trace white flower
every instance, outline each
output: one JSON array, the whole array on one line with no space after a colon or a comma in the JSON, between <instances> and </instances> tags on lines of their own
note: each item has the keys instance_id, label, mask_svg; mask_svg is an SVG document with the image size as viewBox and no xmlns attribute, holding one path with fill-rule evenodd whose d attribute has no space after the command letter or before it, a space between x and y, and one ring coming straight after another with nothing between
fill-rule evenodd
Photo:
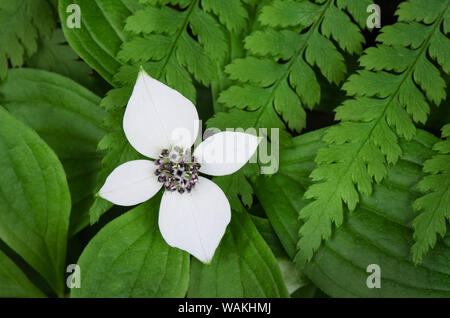
<instances>
[{"instance_id":1,"label":"white flower","mask_svg":"<svg viewBox=\"0 0 450 318\"><path fill-rule=\"evenodd\" d=\"M115 204L123 206L131 206L147 201L164 187L165 191L161 201L159 213L159 226L162 236L169 245L187 251L206 264L210 262L231 218L230 204L222 190L209 179L199 176L199 172L215 176L221 176L231 174L240 169L256 151L258 144L258 138L249 134L234 132L221 132L206 139L195 149L193 159L189 152L198 134L199 128L198 115L195 106L178 92L152 78L141 70L125 113L123 125L127 139L136 150L147 157L156 159L155 161L147 160L130 161L117 167L108 177L99 194L103 198Z\"/></svg>"}]
</instances>

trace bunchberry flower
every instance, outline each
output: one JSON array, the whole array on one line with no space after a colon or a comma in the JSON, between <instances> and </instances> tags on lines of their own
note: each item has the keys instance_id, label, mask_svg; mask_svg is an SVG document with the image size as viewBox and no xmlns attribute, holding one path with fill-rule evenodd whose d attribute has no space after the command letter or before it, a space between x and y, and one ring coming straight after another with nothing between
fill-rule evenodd
<instances>
[{"instance_id":1,"label":"bunchberry flower","mask_svg":"<svg viewBox=\"0 0 450 318\"><path fill-rule=\"evenodd\" d=\"M215 183L200 175L200 173L216 176L221 176L231 174L240 169L256 151L258 144L257 136L239 132L220 132L206 139L191 153L191 148L198 134L199 128L198 114L194 105L178 92L149 76L145 71L141 70L125 112L123 126L126 137L132 146L143 155L156 160L138 160L125 163L116 168L108 177L98 194L103 198L115 204L123 206L131 206L147 201L163 188L164 192L161 201L159 213L159 226L162 236L169 245L186 251L206 263L210 262L231 218L231 210L230 205L224 193Z\"/></svg>"}]
</instances>

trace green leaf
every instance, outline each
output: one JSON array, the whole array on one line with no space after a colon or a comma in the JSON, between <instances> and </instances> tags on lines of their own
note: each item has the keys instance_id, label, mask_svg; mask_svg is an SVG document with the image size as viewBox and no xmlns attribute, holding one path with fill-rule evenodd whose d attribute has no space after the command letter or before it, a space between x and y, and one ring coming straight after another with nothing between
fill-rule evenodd
<instances>
[{"instance_id":1,"label":"green leaf","mask_svg":"<svg viewBox=\"0 0 450 318\"><path fill-rule=\"evenodd\" d=\"M404 72L413 61L415 52L407 48L399 46L394 47L381 44L376 47L371 47L366 50L364 55L360 58L360 65L366 69L372 71L383 71L381 70L400 72ZM386 74L382 73L382 76L386 76Z\"/></svg>"},{"instance_id":2,"label":"green leaf","mask_svg":"<svg viewBox=\"0 0 450 318\"><path fill-rule=\"evenodd\" d=\"M46 279L52 288L59 296L63 295L65 285L64 280L66 249L71 203L69 190L63 168L56 155L36 133L7 112L4 108L0 108L0 173L2 177L0 181L0 238Z\"/></svg>"},{"instance_id":3,"label":"green leaf","mask_svg":"<svg viewBox=\"0 0 450 318\"><path fill-rule=\"evenodd\" d=\"M333 45L331 41L328 40L323 36L317 32L311 36L311 44L306 51L306 59L311 66L317 65L321 71L324 76L331 82L338 84L343 80L346 72L346 68L343 57Z\"/></svg>"},{"instance_id":4,"label":"green leaf","mask_svg":"<svg viewBox=\"0 0 450 318\"><path fill-rule=\"evenodd\" d=\"M10 258L1 251L0 252L0 297L29 298L45 297L45 295L29 281L25 274L22 271Z\"/></svg>"},{"instance_id":5,"label":"green leaf","mask_svg":"<svg viewBox=\"0 0 450 318\"><path fill-rule=\"evenodd\" d=\"M381 98L385 98L392 95L395 91L401 80L398 76L390 73L384 72L378 72L376 73L365 70L361 70L356 74L351 76L348 81L344 84L343 89L351 96L357 95L358 96L367 96L371 97L373 96Z\"/></svg>"},{"instance_id":6,"label":"green leaf","mask_svg":"<svg viewBox=\"0 0 450 318\"><path fill-rule=\"evenodd\" d=\"M142 33L147 34L155 32L161 32L170 35L175 34L182 23L184 23L184 15L183 13L172 9L168 7L147 6L142 10L137 11L136 13L128 18L126 23L125 30L138 34ZM165 28L162 31L161 28Z\"/></svg>"},{"instance_id":7,"label":"green leaf","mask_svg":"<svg viewBox=\"0 0 450 318\"><path fill-rule=\"evenodd\" d=\"M416 21L423 22L426 24L430 24L434 22L439 16L441 12L447 3L447 0L439 0L431 2L432 3L419 0L409 0L408 3L401 3L397 12L400 21L407 21L405 22Z\"/></svg>"},{"instance_id":8,"label":"green leaf","mask_svg":"<svg viewBox=\"0 0 450 318\"><path fill-rule=\"evenodd\" d=\"M203 264L195 259L192 260L191 281L188 296L193 297L262 297L290 297L283 281L279 266L272 252L258 232L250 217L247 213L233 213L232 219L210 265Z\"/></svg>"},{"instance_id":9,"label":"green leaf","mask_svg":"<svg viewBox=\"0 0 450 318\"><path fill-rule=\"evenodd\" d=\"M383 43L390 46L397 45L403 46L405 47L409 46L413 49L416 49L423 45L426 39L429 28L425 25L420 23L396 23L396 24L388 26L382 29L382 33L379 35L378 40Z\"/></svg>"},{"instance_id":10,"label":"green leaf","mask_svg":"<svg viewBox=\"0 0 450 318\"><path fill-rule=\"evenodd\" d=\"M110 83L114 84L113 77L118 71L122 63L116 56L119 51L122 44L129 36L123 31L125 24L125 19L141 7L138 0L94 0L90 1L76 0L60 0L58 9L62 27L66 38L70 45L86 63L99 73L102 77ZM68 6L74 3L80 7L81 15L81 28L69 28L66 22L74 12L67 12Z\"/></svg>"},{"instance_id":11,"label":"green leaf","mask_svg":"<svg viewBox=\"0 0 450 318\"><path fill-rule=\"evenodd\" d=\"M258 59L254 57L246 57L248 58L234 60L234 62L226 67L226 72L230 74L230 78L233 80L239 80L244 83L248 83L258 85L262 87L273 85L279 77L283 75L284 69L275 62L270 60L266 60Z\"/></svg>"},{"instance_id":12,"label":"green leaf","mask_svg":"<svg viewBox=\"0 0 450 318\"><path fill-rule=\"evenodd\" d=\"M269 5L264 7L262 14L259 19L263 24L277 27L299 26L305 28L313 24L321 15L321 7L313 2L311 1L278 0Z\"/></svg>"},{"instance_id":13,"label":"green leaf","mask_svg":"<svg viewBox=\"0 0 450 318\"><path fill-rule=\"evenodd\" d=\"M414 235L415 243L412 248L415 263L421 263L423 255L427 253L429 249L434 247L438 238L438 233L441 237L445 236L447 228L447 221L450 221L450 124L443 127L443 136L447 139L437 142L433 148L439 152L424 163L423 171L427 174L418 184L418 188L426 194L415 201L413 205L414 209L421 212L414 221Z\"/></svg>"},{"instance_id":14,"label":"green leaf","mask_svg":"<svg viewBox=\"0 0 450 318\"><path fill-rule=\"evenodd\" d=\"M158 213L160 198L159 194L157 197L122 215L103 227L97 235L92 239L84 250L78 262L82 275L82 287L78 289L72 289L71 297L112 297L116 298L141 297L184 297L188 287L189 275L189 255L181 250L169 247L160 234L158 226Z\"/></svg>"},{"instance_id":15,"label":"green leaf","mask_svg":"<svg viewBox=\"0 0 450 318\"><path fill-rule=\"evenodd\" d=\"M301 269L314 284L331 297L450 297L450 246L448 238L437 243L435 249L425 256L422 265L415 266L410 250L414 243L412 236L413 232L411 225L417 214L410 205L420 195L415 186L423 175L421 169L423 162L433 154L431 148L436 141L434 136L419 130L414 139L408 142L402 141L403 156L396 165L389 168L387 176L384 181L374 187L372 195L362 197L360 203L353 213L347 214L343 225L335 230L333 236L322 245L310 262ZM256 193L278 237L287 251L292 249L293 240L297 234L296 226L291 223L298 217L300 206L308 203L302 196L303 190L311 181L306 177L314 168L314 153L325 145L321 138L325 131L319 130L295 138L289 147L280 149L280 170L266 182L256 182ZM370 274L365 270L369 264L378 264L381 269L381 288L367 289L366 280ZM274 200L264 197L281 188L286 192L282 199ZM297 259L299 265L303 264L302 260ZM305 226L300 221L297 226Z\"/></svg>"},{"instance_id":16,"label":"green leaf","mask_svg":"<svg viewBox=\"0 0 450 318\"><path fill-rule=\"evenodd\" d=\"M56 27L56 23L51 6L46 0L3 0L0 5L0 79L4 79L6 75L9 61L13 67L19 67L23 65L25 55L30 56L36 52L38 43L37 44L38 37L50 37L52 30Z\"/></svg>"},{"instance_id":17,"label":"green leaf","mask_svg":"<svg viewBox=\"0 0 450 318\"><path fill-rule=\"evenodd\" d=\"M447 46L437 46L436 39L450 43L448 38L443 39L442 26L450 4L437 0L430 0L428 8L430 15L435 15L435 7L439 7L439 13L430 25L412 21L404 12L417 5L417 1L406 1L398 12L401 22L385 27L378 39L383 44L376 48L370 48L361 61L367 68L351 76L342 88L355 99L347 101L337 109L336 119L342 120L341 124L328 130L324 138L328 146L317 153L316 161L317 167L310 175L314 182L305 193L305 197L314 200L302 209L300 216L306 223L300 230L300 258L306 261L311 259L323 240L327 240L331 237L333 225L339 227L343 224L345 207L352 212L360 201L360 195L371 195L373 182L380 182L387 174L386 164L395 164L402 154L399 137L411 140L415 134L416 128L413 121L424 123L430 111L429 103L440 104L446 97L445 82L442 78L442 72L429 59L428 54L434 45L433 56L441 56L436 60L438 67ZM396 70L401 72L392 74L391 70ZM441 68L446 69L446 61Z\"/></svg>"},{"instance_id":18,"label":"green leaf","mask_svg":"<svg viewBox=\"0 0 450 318\"><path fill-rule=\"evenodd\" d=\"M97 144L105 133L102 123L105 113L99 106L100 98L78 84L62 76L44 71L29 69L18 69L9 71L7 79L0 86L1 102L8 111L35 130L44 141L55 151L62 163L66 172L72 199L72 209L70 225L70 234L72 235L89 224L88 210L93 201L93 194L100 165L102 154L97 152Z\"/></svg>"},{"instance_id":19,"label":"green leaf","mask_svg":"<svg viewBox=\"0 0 450 318\"><path fill-rule=\"evenodd\" d=\"M255 56L269 56L274 58L286 60L295 55L298 48L297 41L301 39L296 32L289 30L277 30L270 28L266 28L263 30L257 30L245 38L245 47L249 49Z\"/></svg>"},{"instance_id":20,"label":"green leaf","mask_svg":"<svg viewBox=\"0 0 450 318\"><path fill-rule=\"evenodd\" d=\"M287 290L291 295L298 290L307 287L305 286L311 285L309 280L299 269L294 262L285 251L282 245L268 219L255 216L252 216L252 220L260 233L271 249L277 259Z\"/></svg>"},{"instance_id":21,"label":"green leaf","mask_svg":"<svg viewBox=\"0 0 450 318\"><path fill-rule=\"evenodd\" d=\"M305 189L294 180L287 176L281 174L277 177L269 178L263 176L256 180L256 194L260 202L264 208L272 226L277 229L277 233L280 238L286 252L293 260L297 250L298 232L300 225L296 214L291 213L291 211L298 211L306 204L302 197L298 193L304 193Z\"/></svg>"},{"instance_id":22,"label":"green leaf","mask_svg":"<svg viewBox=\"0 0 450 318\"><path fill-rule=\"evenodd\" d=\"M272 226L267 218L257 216L252 214L251 216L252 220L258 231L264 239L268 245L275 256L276 257L286 257L287 255L284 249L282 244ZM253 207L253 211L257 211L263 215L266 213L263 211L261 205Z\"/></svg>"}]
</instances>

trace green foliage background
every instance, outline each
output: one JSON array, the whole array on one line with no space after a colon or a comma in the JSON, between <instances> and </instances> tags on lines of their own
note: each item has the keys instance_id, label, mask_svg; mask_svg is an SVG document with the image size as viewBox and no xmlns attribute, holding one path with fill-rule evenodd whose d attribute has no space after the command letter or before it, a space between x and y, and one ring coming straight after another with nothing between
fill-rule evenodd
<instances>
[{"instance_id":1,"label":"green foliage background","mask_svg":"<svg viewBox=\"0 0 450 318\"><path fill-rule=\"evenodd\" d=\"M374 1L382 6L382 30L366 28L369 0L0 0L0 297L450 297L450 149L450 115L448 89L450 66L450 1L444 0ZM177 90L195 103L206 128L269 128L268 139L274 140L270 128L279 128L279 171L273 175L259 175L261 163L247 165L236 174L212 179L225 191L233 209L232 219L211 264L206 266L184 252L167 246L158 230L157 219L160 195L133 209L115 207L95 195L115 166L141 157L128 143L121 127L122 117L140 66L155 78ZM66 288L66 265L76 263L81 266L81 289ZM369 289L366 284L368 264L381 265L381 289ZM66 22L72 13L66 10L71 3L81 7L81 28L69 28Z\"/></svg>"}]
</instances>

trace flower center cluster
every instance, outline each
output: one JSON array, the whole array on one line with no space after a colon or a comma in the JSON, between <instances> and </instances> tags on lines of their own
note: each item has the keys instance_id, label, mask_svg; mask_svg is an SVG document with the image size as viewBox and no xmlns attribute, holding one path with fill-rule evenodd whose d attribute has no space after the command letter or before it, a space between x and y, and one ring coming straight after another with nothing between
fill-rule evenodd
<instances>
[{"instance_id":1,"label":"flower center cluster","mask_svg":"<svg viewBox=\"0 0 450 318\"><path fill-rule=\"evenodd\" d=\"M164 149L157 160L155 160L155 164L158 166L154 174L158 176L158 181L164 184L165 189L169 191L178 191L179 193L190 192L198 181L198 171L202 165L196 162L194 156L191 157L189 150L184 150L180 147L176 146L171 149L173 150Z\"/></svg>"}]
</instances>

